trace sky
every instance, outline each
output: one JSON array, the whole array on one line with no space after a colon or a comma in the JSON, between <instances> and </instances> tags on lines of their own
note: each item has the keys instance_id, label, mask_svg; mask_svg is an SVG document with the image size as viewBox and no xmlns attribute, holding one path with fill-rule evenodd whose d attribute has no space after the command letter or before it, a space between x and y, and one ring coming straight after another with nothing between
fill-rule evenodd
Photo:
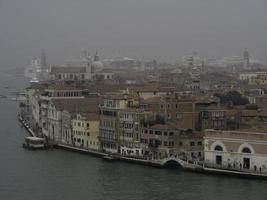
<instances>
[{"instance_id":1,"label":"sky","mask_svg":"<svg viewBox=\"0 0 267 200\"><path fill-rule=\"evenodd\" d=\"M0 68L20 67L26 65L32 57L40 56L42 48L46 49L49 64L60 64L72 57L77 57L84 50L88 50L93 54L98 50L102 57L111 55L116 52L129 57L145 60L154 59L173 62L194 51L204 58L220 58L224 56L242 55L243 49L248 48L249 52L258 59L267 63L267 0L0 0Z\"/></svg>"}]
</instances>

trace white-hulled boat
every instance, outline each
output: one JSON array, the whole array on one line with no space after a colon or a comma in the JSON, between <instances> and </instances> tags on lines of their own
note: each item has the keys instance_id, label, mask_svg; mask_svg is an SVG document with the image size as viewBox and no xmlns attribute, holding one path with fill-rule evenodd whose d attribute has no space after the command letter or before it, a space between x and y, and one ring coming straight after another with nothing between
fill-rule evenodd
<instances>
[{"instance_id":1,"label":"white-hulled boat","mask_svg":"<svg viewBox=\"0 0 267 200\"><path fill-rule=\"evenodd\" d=\"M25 137L25 143L23 143L23 148L32 149L42 149L47 148L46 142L44 138L34 137Z\"/></svg>"}]
</instances>

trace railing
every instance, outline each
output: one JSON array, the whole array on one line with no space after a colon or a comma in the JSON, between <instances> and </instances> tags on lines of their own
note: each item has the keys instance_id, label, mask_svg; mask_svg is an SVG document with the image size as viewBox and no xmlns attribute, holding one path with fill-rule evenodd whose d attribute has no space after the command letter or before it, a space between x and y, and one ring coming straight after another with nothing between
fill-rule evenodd
<instances>
[{"instance_id":1,"label":"railing","mask_svg":"<svg viewBox=\"0 0 267 200\"><path fill-rule=\"evenodd\" d=\"M257 169L253 168L244 168L243 166L237 165L239 166L227 165L222 165L211 163L204 163L204 166L207 167L216 169L227 170L231 171L242 172L258 174L265 174L266 172L265 173L261 167L259 167L255 168Z\"/></svg>"}]
</instances>

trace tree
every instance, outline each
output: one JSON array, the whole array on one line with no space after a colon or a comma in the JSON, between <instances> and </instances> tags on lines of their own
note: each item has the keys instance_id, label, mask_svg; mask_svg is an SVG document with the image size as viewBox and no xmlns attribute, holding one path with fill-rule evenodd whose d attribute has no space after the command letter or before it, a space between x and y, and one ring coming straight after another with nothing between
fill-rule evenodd
<instances>
[{"instance_id":1,"label":"tree","mask_svg":"<svg viewBox=\"0 0 267 200\"><path fill-rule=\"evenodd\" d=\"M218 95L219 99L220 97L220 102L223 104L228 104L226 103L232 102L233 105L244 105L249 104L249 102L247 98L243 98L241 94L239 92L235 91L229 91L227 94L223 95Z\"/></svg>"}]
</instances>

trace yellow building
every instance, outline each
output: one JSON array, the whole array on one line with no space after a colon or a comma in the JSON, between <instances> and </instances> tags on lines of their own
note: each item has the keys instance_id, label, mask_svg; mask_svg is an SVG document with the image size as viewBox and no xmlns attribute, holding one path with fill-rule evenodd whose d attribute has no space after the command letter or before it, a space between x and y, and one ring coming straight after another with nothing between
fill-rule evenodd
<instances>
[{"instance_id":1,"label":"yellow building","mask_svg":"<svg viewBox=\"0 0 267 200\"><path fill-rule=\"evenodd\" d=\"M100 145L99 138L99 118L97 114L95 113L80 113L75 116L75 117L72 121L72 122L73 144L78 147L83 148L97 150L99 150Z\"/></svg>"}]
</instances>

